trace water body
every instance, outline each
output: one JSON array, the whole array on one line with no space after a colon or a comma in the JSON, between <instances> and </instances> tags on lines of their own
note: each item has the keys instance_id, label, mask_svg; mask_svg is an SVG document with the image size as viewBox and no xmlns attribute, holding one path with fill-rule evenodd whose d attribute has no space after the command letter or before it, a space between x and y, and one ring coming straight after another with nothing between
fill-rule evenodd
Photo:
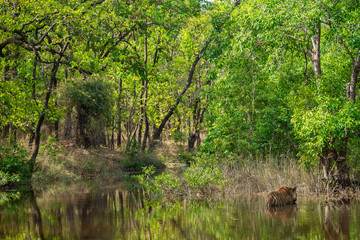
<instances>
[{"instance_id":1,"label":"water body","mask_svg":"<svg viewBox=\"0 0 360 240\"><path fill-rule=\"evenodd\" d=\"M123 183L104 183L100 181L83 183L60 187L39 193L31 191L20 200L6 203L0 206L0 239L360 239L360 202L345 205L327 204L317 201L310 201L299 199L298 205L274 209L270 211L266 209L264 198L244 198L227 203L196 201L186 201L154 207L150 207L140 190L135 190Z\"/></svg>"}]
</instances>

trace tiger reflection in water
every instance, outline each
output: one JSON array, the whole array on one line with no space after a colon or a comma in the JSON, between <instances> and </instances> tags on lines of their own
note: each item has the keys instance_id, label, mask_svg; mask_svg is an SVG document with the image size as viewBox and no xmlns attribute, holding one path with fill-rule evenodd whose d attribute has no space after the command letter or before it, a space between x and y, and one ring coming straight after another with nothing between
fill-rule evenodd
<instances>
[{"instance_id":1,"label":"tiger reflection in water","mask_svg":"<svg viewBox=\"0 0 360 240\"><path fill-rule=\"evenodd\" d=\"M281 187L278 191L272 192L268 195L266 201L267 211L268 215L272 218L284 220L295 217L297 214L297 209L296 202L297 198L296 187L292 188L288 187Z\"/></svg>"},{"instance_id":2,"label":"tiger reflection in water","mask_svg":"<svg viewBox=\"0 0 360 240\"><path fill-rule=\"evenodd\" d=\"M284 221L288 220L297 216L298 209L296 204L290 204L292 205L279 206L275 206L268 208L267 209L267 213L271 218L276 219L282 220Z\"/></svg>"}]
</instances>

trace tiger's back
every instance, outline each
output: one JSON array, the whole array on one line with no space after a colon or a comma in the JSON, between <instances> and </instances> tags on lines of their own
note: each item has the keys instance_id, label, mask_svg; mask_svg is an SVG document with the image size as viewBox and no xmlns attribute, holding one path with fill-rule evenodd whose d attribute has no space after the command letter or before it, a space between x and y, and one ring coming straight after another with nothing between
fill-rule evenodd
<instances>
[{"instance_id":1,"label":"tiger's back","mask_svg":"<svg viewBox=\"0 0 360 240\"><path fill-rule=\"evenodd\" d=\"M297 198L296 187L292 188L288 187L281 187L278 191L272 192L267 196L266 203L267 207L278 206L282 206L295 203Z\"/></svg>"}]
</instances>

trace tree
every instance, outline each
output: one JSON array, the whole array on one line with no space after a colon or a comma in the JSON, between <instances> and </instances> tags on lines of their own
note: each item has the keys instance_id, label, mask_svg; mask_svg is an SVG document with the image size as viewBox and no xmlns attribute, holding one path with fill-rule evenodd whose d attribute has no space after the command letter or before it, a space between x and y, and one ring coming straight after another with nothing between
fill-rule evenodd
<instances>
[{"instance_id":1,"label":"tree","mask_svg":"<svg viewBox=\"0 0 360 240\"><path fill-rule=\"evenodd\" d=\"M90 77L86 79L76 79L68 82L61 87L60 92L61 93L60 97L65 108L70 112L74 108L77 114L76 118L77 118L76 142L79 146L87 148L92 147L100 147L101 132L104 128L104 126L111 126L111 115L114 104L114 99L112 90L113 88L109 82L100 77ZM101 128L96 127L101 125Z\"/></svg>"}]
</instances>

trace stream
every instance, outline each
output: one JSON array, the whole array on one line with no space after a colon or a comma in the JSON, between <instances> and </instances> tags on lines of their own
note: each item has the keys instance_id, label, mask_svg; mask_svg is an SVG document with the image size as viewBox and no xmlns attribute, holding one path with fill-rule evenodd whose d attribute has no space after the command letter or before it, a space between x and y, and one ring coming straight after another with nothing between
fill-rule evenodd
<instances>
[{"instance_id":1,"label":"stream","mask_svg":"<svg viewBox=\"0 0 360 240\"><path fill-rule=\"evenodd\" d=\"M244 198L229 202L186 201L158 206L150 207L140 190L125 182L106 182L96 180L67 185L59 186L37 193L30 191L22 196L19 200L3 203L0 207L0 239L360 239L360 202L343 205L337 204L325 204L319 201L302 200L300 196L297 205L267 210L264 198Z\"/></svg>"}]
</instances>

